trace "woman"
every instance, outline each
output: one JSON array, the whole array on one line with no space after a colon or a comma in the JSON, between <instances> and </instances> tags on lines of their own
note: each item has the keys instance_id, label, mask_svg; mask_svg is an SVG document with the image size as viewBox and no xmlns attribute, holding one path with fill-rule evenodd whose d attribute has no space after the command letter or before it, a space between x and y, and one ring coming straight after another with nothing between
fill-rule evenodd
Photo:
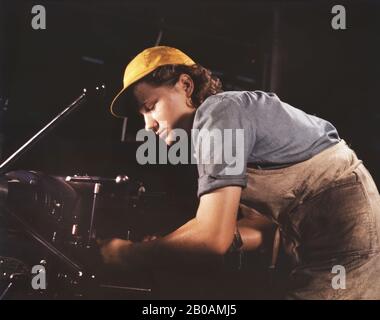
<instances>
[{"instance_id":1,"label":"woman","mask_svg":"<svg viewBox=\"0 0 380 320\"><path fill-rule=\"evenodd\" d=\"M340 137L332 124L322 119L307 114L281 101L275 94L258 91L222 92L220 81L182 52L171 47L153 47L145 50L134 58L126 68L124 76L124 88L111 104L111 112L117 116L130 116L136 111L144 116L146 130L152 130L169 145L175 140L175 129L182 129L189 133L204 130L224 133L230 131L235 138L240 134L239 139L227 139L225 135L218 144L204 147L202 135L193 136L192 142L195 146L199 175L198 194L200 201L196 217L165 237L140 244L116 238L102 245L101 250L105 262L112 264L139 264L157 259L167 251L187 254L191 252L224 255L232 245L235 249L254 250L261 247L271 226L276 226L273 248L272 268L274 267L280 247L291 262L288 292L288 298L380 299L380 198L374 182L362 163ZM225 159L220 162L205 161L214 152L229 151L243 156L242 170L235 170L238 160L233 162ZM239 208L245 218L236 222Z\"/></svg>"}]
</instances>

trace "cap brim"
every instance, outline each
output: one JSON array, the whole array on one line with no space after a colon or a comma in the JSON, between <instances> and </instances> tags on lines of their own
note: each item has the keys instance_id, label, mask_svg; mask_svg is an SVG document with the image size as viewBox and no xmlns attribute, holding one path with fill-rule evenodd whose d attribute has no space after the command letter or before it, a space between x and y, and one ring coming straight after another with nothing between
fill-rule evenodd
<instances>
[{"instance_id":1,"label":"cap brim","mask_svg":"<svg viewBox=\"0 0 380 320\"><path fill-rule=\"evenodd\" d=\"M132 95L131 90L130 91L128 87L123 89L122 89L116 96L113 100L110 107L110 111L113 116L120 118L130 117L136 115L137 113L134 99Z\"/></svg>"}]
</instances>

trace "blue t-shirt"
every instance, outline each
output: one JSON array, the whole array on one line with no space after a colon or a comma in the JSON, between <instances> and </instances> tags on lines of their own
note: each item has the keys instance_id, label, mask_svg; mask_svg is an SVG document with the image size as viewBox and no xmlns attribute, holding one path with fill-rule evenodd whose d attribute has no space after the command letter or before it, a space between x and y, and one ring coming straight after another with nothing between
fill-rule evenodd
<instances>
[{"instance_id":1,"label":"blue t-shirt","mask_svg":"<svg viewBox=\"0 0 380 320\"><path fill-rule=\"evenodd\" d=\"M196 110L193 125L193 133L198 132L193 138L193 146L196 151L199 177L198 184L198 196L222 187L234 185L245 187L247 183L246 170L248 163L266 167L275 167L289 165L306 160L340 141L338 133L334 126L329 122L315 116L310 115L280 100L276 94L259 91L229 91L208 97ZM210 146L205 146L202 133L207 132L221 132L217 139L211 133ZM213 161L220 158L221 156L222 161ZM210 161L210 153L214 154Z\"/></svg>"}]
</instances>

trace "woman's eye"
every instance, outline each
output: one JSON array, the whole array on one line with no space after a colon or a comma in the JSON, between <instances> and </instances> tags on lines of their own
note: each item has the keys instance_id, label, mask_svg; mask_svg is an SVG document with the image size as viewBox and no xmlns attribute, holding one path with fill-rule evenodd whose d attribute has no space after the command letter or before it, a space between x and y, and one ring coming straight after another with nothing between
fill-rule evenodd
<instances>
[{"instance_id":1,"label":"woman's eye","mask_svg":"<svg viewBox=\"0 0 380 320\"><path fill-rule=\"evenodd\" d=\"M156 104L153 104L149 106L148 105L147 109L148 113L150 111L153 111L155 108Z\"/></svg>"}]
</instances>

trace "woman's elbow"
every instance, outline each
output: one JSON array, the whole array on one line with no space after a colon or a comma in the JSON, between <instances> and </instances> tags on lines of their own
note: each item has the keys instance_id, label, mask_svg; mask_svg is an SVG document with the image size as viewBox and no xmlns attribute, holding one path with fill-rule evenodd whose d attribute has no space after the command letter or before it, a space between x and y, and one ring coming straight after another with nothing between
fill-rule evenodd
<instances>
[{"instance_id":1,"label":"woman's elbow","mask_svg":"<svg viewBox=\"0 0 380 320\"><path fill-rule=\"evenodd\" d=\"M221 256L225 255L228 251L232 243L232 238L231 240L227 239L214 239L208 241L208 245L207 246L210 253L217 256Z\"/></svg>"}]
</instances>

